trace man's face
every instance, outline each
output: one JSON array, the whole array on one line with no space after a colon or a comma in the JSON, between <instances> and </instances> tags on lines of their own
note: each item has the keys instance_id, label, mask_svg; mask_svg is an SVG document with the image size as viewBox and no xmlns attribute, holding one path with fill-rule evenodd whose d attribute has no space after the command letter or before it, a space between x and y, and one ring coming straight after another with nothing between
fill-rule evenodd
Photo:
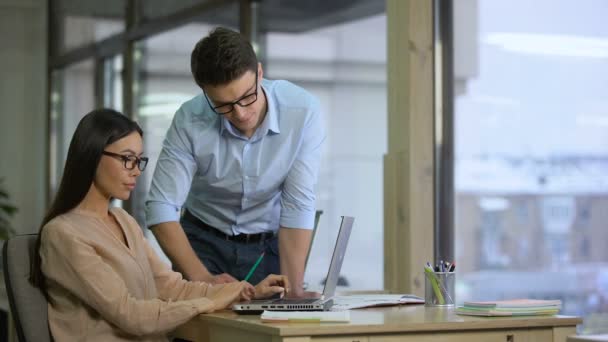
<instances>
[{"instance_id":1,"label":"man's face","mask_svg":"<svg viewBox=\"0 0 608 342\"><path fill-rule=\"evenodd\" d=\"M264 118L266 100L260 85L260 81L262 77L262 70L259 64L257 74L247 70L241 77L223 85L213 86L204 86L203 90L208 100L209 104L215 112L226 117L236 129L248 137L251 137Z\"/></svg>"}]
</instances>

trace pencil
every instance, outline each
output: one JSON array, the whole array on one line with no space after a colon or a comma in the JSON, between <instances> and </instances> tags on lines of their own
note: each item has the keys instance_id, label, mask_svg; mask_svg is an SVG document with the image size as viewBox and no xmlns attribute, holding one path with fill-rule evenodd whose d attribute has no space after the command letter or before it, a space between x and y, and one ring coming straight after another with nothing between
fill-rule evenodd
<instances>
[{"instance_id":1,"label":"pencil","mask_svg":"<svg viewBox=\"0 0 608 342\"><path fill-rule=\"evenodd\" d=\"M249 279L253 274L256 269L261 262L264 256L265 252L262 252L261 254L256 261L244 279L244 281L249 281Z\"/></svg>"}]
</instances>

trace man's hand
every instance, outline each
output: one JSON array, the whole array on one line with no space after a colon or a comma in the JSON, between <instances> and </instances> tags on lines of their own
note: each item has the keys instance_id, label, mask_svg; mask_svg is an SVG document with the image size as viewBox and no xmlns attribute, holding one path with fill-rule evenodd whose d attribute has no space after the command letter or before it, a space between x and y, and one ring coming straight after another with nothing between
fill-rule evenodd
<instances>
[{"instance_id":1,"label":"man's hand","mask_svg":"<svg viewBox=\"0 0 608 342\"><path fill-rule=\"evenodd\" d=\"M224 273L212 276L210 283L213 284L222 284L235 282L239 281L229 274L225 273Z\"/></svg>"},{"instance_id":2,"label":"man's hand","mask_svg":"<svg viewBox=\"0 0 608 342\"><path fill-rule=\"evenodd\" d=\"M290 292L290 287L288 278L284 275L279 275L271 274L255 286L255 299L265 298L269 297L278 293L280 293L282 297Z\"/></svg>"}]
</instances>

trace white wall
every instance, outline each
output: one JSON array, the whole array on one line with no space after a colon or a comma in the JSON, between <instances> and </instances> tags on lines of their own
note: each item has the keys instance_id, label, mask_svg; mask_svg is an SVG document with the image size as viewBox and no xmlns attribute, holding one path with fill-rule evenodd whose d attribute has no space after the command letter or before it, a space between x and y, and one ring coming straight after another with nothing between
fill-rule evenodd
<instances>
[{"instance_id":1,"label":"white wall","mask_svg":"<svg viewBox=\"0 0 608 342\"><path fill-rule=\"evenodd\" d=\"M27 233L37 231L45 209L46 169L46 133L47 119L46 115L47 67L47 0L0 0L0 177L5 178L5 185L19 211L12 224L19 233Z\"/></svg>"}]
</instances>

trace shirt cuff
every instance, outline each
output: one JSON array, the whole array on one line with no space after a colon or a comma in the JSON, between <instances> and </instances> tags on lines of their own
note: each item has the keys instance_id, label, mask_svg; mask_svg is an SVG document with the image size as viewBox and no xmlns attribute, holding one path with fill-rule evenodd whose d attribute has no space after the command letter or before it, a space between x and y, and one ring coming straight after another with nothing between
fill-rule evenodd
<instances>
[{"instance_id":1,"label":"shirt cuff","mask_svg":"<svg viewBox=\"0 0 608 342\"><path fill-rule=\"evenodd\" d=\"M291 228L314 229L315 210L301 210L289 209L281 208L280 226L286 228Z\"/></svg>"},{"instance_id":2,"label":"shirt cuff","mask_svg":"<svg viewBox=\"0 0 608 342\"><path fill-rule=\"evenodd\" d=\"M180 216L180 208L170 204L159 202L146 202L146 223L147 227L150 227L160 223L167 222L179 222Z\"/></svg>"}]
</instances>

